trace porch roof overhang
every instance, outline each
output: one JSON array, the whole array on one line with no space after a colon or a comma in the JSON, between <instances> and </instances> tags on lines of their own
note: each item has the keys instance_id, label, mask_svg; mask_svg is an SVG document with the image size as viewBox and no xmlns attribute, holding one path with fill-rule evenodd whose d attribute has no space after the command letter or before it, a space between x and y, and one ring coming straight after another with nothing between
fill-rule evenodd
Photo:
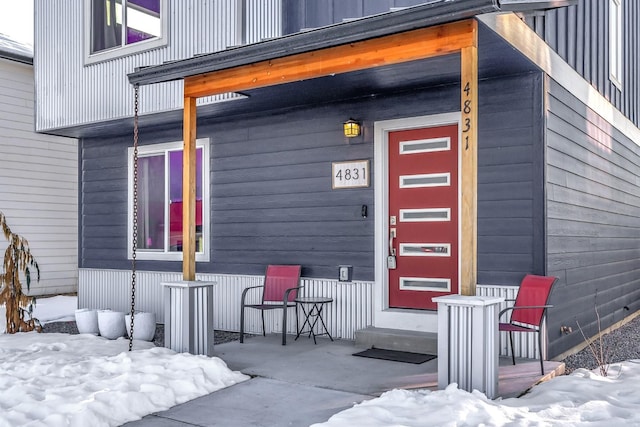
<instances>
[{"instance_id":1,"label":"porch roof overhang","mask_svg":"<svg viewBox=\"0 0 640 427\"><path fill-rule=\"evenodd\" d=\"M284 58L329 50L377 39L383 39L470 19L479 14L506 11L499 0L434 0L421 5L310 30L260 42L139 69L127 76L132 85L146 85L178 80L184 80L185 95L198 97L203 95L187 91L194 81L205 75L218 79L221 73L239 71L251 73L256 64L280 61ZM376 65L339 73L324 73L320 72L286 82L254 85L250 87L229 87L229 92L237 92L247 97L225 102L217 102L198 105L197 117L215 121L238 115L301 107L314 104L383 95L390 93L449 84L458 84L460 80L460 52L453 49L451 53L407 61ZM478 22L477 35L478 59L478 78L484 78L516 74L538 70L536 66L491 29ZM182 118L182 111L176 110L140 117L140 127L152 126L157 129L178 124ZM518 0L517 9L524 9L523 3L534 9L563 5L576 0L546 1ZM115 122L94 125L85 136L123 131L123 127Z\"/></svg>"},{"instance_id":2,"label":"porch roof overhang","mask_svg":"<svg viewBox=\"0 0 640 427\"><path fill-rule=\"evenodd\" d=\"M130 84L144 85L182 79L192 76L243 66L255 63L347 44L360 41L471 18L479 14L500 11L497 0L435 0L422 5L354 20L296 33L286 36L216 52L154 66L141 68L128 75Z\"/></svg>"},{"instance_id":3,"label":"porch roof overhang","mask_svg":"<svg viewBox=\"0 0 640 427\"><path fill-rule=\"evenodd\" d=\"M464 295L475 295L476 246L477 113L480 66L478 50L481 24L473 18L480 14L501 11L499 0L435 0L422 5L338 24L271 40L138 70L128 75L130 83L137 86L180 80L184 81L183 133L184 145L183 168L183 280L195 279L195 216L195 147L197 98L230 92L240 92L249 96L244 100L217 104L218 115L228 113L237 105L256 107L252 100L257 99L271 104L269 109L295 106L297 96L308 103L315 97L325 102L334 100L446 83L461 84L461 121L466 147L462 154L461 210L462 238L460 287ZM506 74L536 68L490 30L485 30L486 46L495 45L496 49L487 49L488 61L483 64L484 71ZM530 4L553 3L521 0Z\"/></svg>"},{"instance_id":4,"label":"porch roof overhang","mask_svg":"<svg viewBox=\"0 0 640 427\"><path fill-rule=\"evenodd\" d=\"M496 12L538 10L566 6L575 4L578 0L553 0L549 1L527 0L433 0L421 5L353 20L246 45L153 66L143 67L128 75L129 83L136 85L145 85L183 79L193 76L233 68L245 66L256 63L342 45L369 39L382 37L413 30L467 19L482 14Z\"/></svg>"}]
</instances>

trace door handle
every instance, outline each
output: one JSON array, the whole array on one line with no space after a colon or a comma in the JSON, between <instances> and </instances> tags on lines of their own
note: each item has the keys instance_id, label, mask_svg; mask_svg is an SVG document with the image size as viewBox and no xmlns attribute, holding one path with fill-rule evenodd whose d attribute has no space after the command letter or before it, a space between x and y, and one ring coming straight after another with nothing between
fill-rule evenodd
<instances>
[{"instance_id":1,"label":"door handle","mask_svg":"<svg viewBox=\"0 0 640 427\"><path fill-rule=\"evenodd\" d=\"M389 255L394 256L396 255L396 251L393 245L393 242L396 236L396 228L392 228L390 229L389 240Z\"/></svg>"}]
</instances>

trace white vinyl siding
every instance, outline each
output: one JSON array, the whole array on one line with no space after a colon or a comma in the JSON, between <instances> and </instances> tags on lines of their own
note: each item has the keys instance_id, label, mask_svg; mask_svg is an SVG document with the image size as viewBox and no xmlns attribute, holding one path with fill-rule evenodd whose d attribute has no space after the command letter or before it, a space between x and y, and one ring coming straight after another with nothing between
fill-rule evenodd
<instances>
[{"instance_id":1,"label":"white vinyl siding","mask_svg":"<svg viewBox=\"0 0 640 427\"><path fill-rule=\"evenodd\" d=\"M220 0L212 1L184 0L168 2L168 45L91 64L85 64L84 38L87 30L84 24L84 0L35 0L35 26L34 43L37 47L34 60L37 65L36 86L38 97L36 127L37 131L47 131L133 116L134 92L126 76L138 67L158 65L165 62L189 58L199 54L219 51L243 42L251 43L281 35L281 0L246 0L245 29L239 29L237 0ZM140 113L145 114L183 109L182 82L176 81L140 87ZM215 101L239 98L233 94L225 94L218 97L206 97L198 100L199 105Z\"/></svg>"},{"instance_id":2,"label":"white vinyl siding","mask_svg":"<svg viewBox=\"0 0 640 427\"><path fill-rule=\"evenodd\" d=\"M22 235L28 240L41 272L41 279L39 283L32 282L30 295L37 295L76 292L78 277L77 261L78 233L78 207L77 140L34 133L34 104L33 67L8 60L0 60L0 209L7 218L7 222L12 231ZM0 237L0 253L4 253L7 241Z\"/></svg>"}]
</instances>

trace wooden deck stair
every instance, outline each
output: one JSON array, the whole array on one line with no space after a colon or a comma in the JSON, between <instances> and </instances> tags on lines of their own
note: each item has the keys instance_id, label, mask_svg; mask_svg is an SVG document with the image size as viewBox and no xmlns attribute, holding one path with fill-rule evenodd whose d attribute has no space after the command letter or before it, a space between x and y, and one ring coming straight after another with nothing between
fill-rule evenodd
<instances>
[{"instance_id":1,"label":"wooden deck stair","mask_svg":"<svg viewBox=\"0 0 640 427\"><path fill-rule=\"evenodd\" d=\"M355 332L355 346L361 348L372 348L372 347L384 349L437 355L437 334L433 333L409 331L369 326L369 327Z\"/></svg>"}]
</instances>

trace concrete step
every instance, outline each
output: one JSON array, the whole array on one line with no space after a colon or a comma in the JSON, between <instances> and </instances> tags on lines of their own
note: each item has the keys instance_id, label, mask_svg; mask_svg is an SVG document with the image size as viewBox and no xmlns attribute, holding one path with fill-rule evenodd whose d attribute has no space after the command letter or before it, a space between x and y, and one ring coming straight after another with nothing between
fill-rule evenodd
<instances>
[{"instance_id":1,"label":"concrete step","mask_svg":"<svg viewBox=\"0 0 640 427\"><path fill-rule=\"evenodd\" d=\"M361 348L370 348L374 347L384 349L420 353L433 354L437 354L437 334L433 333L409 331L369 326L369 327L355 332L355 346Z\"/></svg>"}]
</instances>

